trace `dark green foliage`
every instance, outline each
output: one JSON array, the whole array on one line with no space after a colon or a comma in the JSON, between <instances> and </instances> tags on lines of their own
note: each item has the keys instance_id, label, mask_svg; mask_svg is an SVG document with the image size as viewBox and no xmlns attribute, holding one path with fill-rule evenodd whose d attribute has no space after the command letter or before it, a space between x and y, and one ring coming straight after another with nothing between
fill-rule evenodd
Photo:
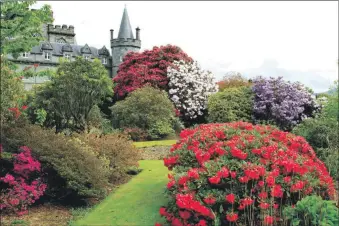
<instances>
[{"instance_id":1,"label":"dark green foliage","mask_svg":"<svg viewBox=\"0 0 339 226\"><path fill-rule=\"evenodd\" d=\"M299 203L295 204L295 208L288 207L284 209L284 214L286 219L291 221L289 225L294 226L336 226L339 224L338 209L333 201L324 200L318 196L308 196L297 202Z\"/></svg>"},{"instance_id":2,"label":"dark green foliage","mask_svg":"<svg viewBox=\"0 0 339 226\"><path fill-rule=\"evenodd\" d=\"M37 2L35 1L28 0L26 1L1 1L1 21L0 26L1 30L0 35L0 44L1 42L0 53L3 54L11 54L14 58L18 57L20 53L30 51L32 47L38 45L40 40L41 41L44 39L43 34L42 25L53 22L52 11L50 5L45 5L39 9L34 10L28 9Z\"/></svg>"},{"instance_id":3,"label":"dark green foliage","mask_svg":"<svg viewBox=\"0 0 339 226\"><path fill-rule=\"evenodd\" d=\"M292 132L298 135L305 137L308 142L314 149L319 159L321 159L326 165L332 177L338 181L339 179L339 175L338 171L339 167L339 140L338 121L337 117L338 111L338 94L337 90L335 92L327 96L327 101L318 117L304 120L301 124L294 128Z\"/></svg>"},{"instance_id":4,"label":"dark green foliage","mask_svg":"<svg viewBox=\"0 0 339 226\"><path fill-rule=\"evenodd\" d=\"M113 87L111 80L108 76L107 71L99 60L95 60L91 62L80 57L72 62L63 62L57 69L56 75L52 76L51 81L38 88L36 95L33 99L32 108L43 109L47 112L46 120L43 126L50 127L55 127L57 132L67 129L74 131L83 131L87 129L89 113L94 106L101 103L103 99L111 95Z\"/></svg>"},{"instance_id":5,"label":"dark green foliage","mask_svg":"<svg viewBox=\"0 0 339 226\"><path fill-rule=\"evenodd\" d=\"M251 89L248 87L232 87L230 88L226 88L222 91L210 96L208 102L208 118L209 122L221 122L242 121L250 121L252 112L253 100L253 95Z\"/></svg>"},{"instance_id":6,"label":"dark green foliage","mask_svg":"<svg viewBox=\"0 0 339 226\"><path fill-rule=\"evenodd\" d=\"M173 105L165 92L148 86L133 91L126 99L118 102L112 107L113 122L115 128L138 128L147 132L148 139L157 139L162 138L174 132L174 125L177 125L175 118L175 114Z\"/></svg>"}]
</instances>

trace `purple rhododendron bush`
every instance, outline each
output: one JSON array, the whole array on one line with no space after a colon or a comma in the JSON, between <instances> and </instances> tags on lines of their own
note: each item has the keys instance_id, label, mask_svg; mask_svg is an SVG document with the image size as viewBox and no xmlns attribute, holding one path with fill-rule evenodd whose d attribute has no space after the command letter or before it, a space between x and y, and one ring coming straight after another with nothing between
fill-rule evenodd
<instances>
[{"instance_id":1,"label":"purple rhododendron bush","mask_svg":"<svg viewBox=\"0 0 339 226\"><path fill-rule=\"evenodd\" d=\"M169 205L160 208L160 214L172 225L178 226L231 225L290 225L288 221L284 219L282 212L285 207L292 207L305 196L316 194L325 199L334 199L335 193L334 183L324 163L317 158L313 149L302 137L267 126L255 125L243 122L233 122L220 124L205 124L192 129L187 129L181 132L179 141L171 147L170 154L164 160L165 166L173 172L168 176L167 193L169 197Z\"/></svg>"},{"instance_id":2,"label":"purple rhododendron bush","mask_svg":"<svg viewBox=\"0 0 339 226\"><path fill-rule=\"evenodd\" d=\"M301 122L305 118L313 116L318 107L315 101L305 86L298 82L292 83L288 81L284 81L282 77L274 78L264 78L259 76L253 80L253 85L252 90L255 94L253 110L255 121L267 121L276 125L283 130L291 130L296 124Z\"/></svg>"}]
</instances>

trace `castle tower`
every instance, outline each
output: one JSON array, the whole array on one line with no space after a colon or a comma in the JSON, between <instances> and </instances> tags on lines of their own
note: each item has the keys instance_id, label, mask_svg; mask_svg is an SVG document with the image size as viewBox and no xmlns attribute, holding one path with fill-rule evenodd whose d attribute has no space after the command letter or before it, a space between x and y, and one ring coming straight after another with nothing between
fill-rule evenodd
<instances>
[{"instance_id":1,"label":"castle tower","mask_svg":"<svg viewBox=\"0 0 339 226\"><path fill-rule=\"evenodd\" d=\"M112 55L112 75L113 77L117 74L118 68L124 56L130 51L137 52L140 50L141 46L140 33L140 29L136 27L136 36L135 40L134 38L131 26L128 15L126 5L125 7L122 18L118 35L118 36L115 40L113 34L114 30L110 30Z\"/></svg>"},{"instance_id":2,"label":"castle tower","mask_svg":"<svg viewBox=\"0 0 339 226\"><path fill-rule=\"evenodd\" d=\"M43 26L43 32L45 40L51 42L61 43L76 44L75 34L74 30L74 26L70 25L71 26L63 25L62 26L58 25L53 26L52 24L46 24L44 25Z\"/></svg>"}]
</instances>

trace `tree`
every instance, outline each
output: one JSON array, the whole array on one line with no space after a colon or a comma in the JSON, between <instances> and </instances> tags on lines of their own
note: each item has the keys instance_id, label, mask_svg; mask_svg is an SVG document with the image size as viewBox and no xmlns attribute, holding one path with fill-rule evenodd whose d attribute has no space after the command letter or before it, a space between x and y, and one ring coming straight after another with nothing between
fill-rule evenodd
<instances>
[{"instance_id":1,"label":"tree","mask_svg":"<svg viewBox=\"0 0 339 226\"><path fill-rule=\"evenodd\" d=\"M133 52L129 52L124 58L122 63L119 67L118 74L113 80L115 84L114 91L118 99L123 99L129 93L148 84L154 87L162 89L167 91L168 89L167 67L171 65L175 61L183 60L186 62L191 62L192 60L189 56L178 47L177 46L167 45L168 46L153 47L153 50L146 50L140 53Z\"/></svg>"},{"instance_id":2,"label":"tree","mask_svg":"<svg viewBox=\"0 0 339 226\"><path fill-rule=\"evenodd\" d=\"M218 88L215 81L212 73L208 71L202 71L200 67L196 61L191 63L187 63L182 60L180 61L175 61L172 66L168 67L167 72L167 76L169 80L168 86L169 88L169 95L175 106L180 112L185 120L191 120L203 115L207 106L207 100L208 96L218 91Z\"/></svg>"},{"instance_id":3,"label":"tree","mask_svg":"<svg viewBox=\"0 0 339 226\"><path fill-rule=\"evenodd\" d=\"M99 60L95 60L92 62L86 60L80 57L78 57L74 62L62 62L58 68L55 75L53 75L50 81L38 88L33 105L37 108L42 108L47 111L47 119L45 123L46 126L52 127L56 126L57 133L58 132L64 129L69 129L77 131L84 131L87 127L89 114L93 106L98 105L103 99L112 95L112 83L106 70Z\"/></svg>"},{"instance_id":4,"label":"tree","mask_svg":"<svg viewBox=\"0 0 339 226\"><path fill-rule=\"evenodd\" d=\"M113 123L116 128L138 128L146 131L151 139L161 138L174 132L173 128L175 115L174 107L172 103L169 99L166 92L154 88L150 86L145 86L145 87L138 89L131 93L123 100L116 103L112 108Z\"/></svg>"},{"instance_id":5,"label":"tree","mask_svg":"<svg viewBox=\"0 0 339 226\"><path fill-rule=\"evenodd\" d=\"M1 1L1 21L0 25L1 31L0 35L1 45L0 52L1 50L1 55L11 54L14 58L18 57L20 53L30 51L32 47L39 44L39 41L43 41L42 26L44 24L53 22L51 7L49 5L45 5L40 9L28 9L37 1L19 1L13 0L15 1Z\"/></svg>"},{"instance_id":6,"label":"tree","mask_svg":"<svg viewBox=\"0 0 339 226\"><path fill-rule=\"evenodd\" d=\"M218 82L219 87L219 91L222 91L227 88L235 87L239 87L244 86L248 87L252 85L251 81L245 78L238 72L231 71L227 73L226 74L221 81Z\"/></svg>"},{"instance_id":7,"label":"tree","mask_svg":"<svg viewBox=\"0 0 339 226\"><path fill-rule=\"evenodd\" d=\"M4 58L5 57L0 56L1 69L0 80L0 109L1 121L7 119L11 114L10 109L14 110L16 108L18 111L22 106L23 99L24 93L24 88L23 83L19 74L15 72L15 65Z\"/></svg>"}]
</instances>

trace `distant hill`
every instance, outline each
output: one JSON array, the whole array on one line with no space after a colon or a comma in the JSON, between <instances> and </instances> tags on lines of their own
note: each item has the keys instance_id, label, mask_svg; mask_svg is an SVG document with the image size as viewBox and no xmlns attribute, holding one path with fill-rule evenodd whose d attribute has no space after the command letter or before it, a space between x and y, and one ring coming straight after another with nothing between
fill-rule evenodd
<instances>
[{"instance_id":1,"label":"distant hill","mask_svg":"<svg viewBox=\"0 0 339 226\"><path fill-rule=\"evenodd\" d=\"M335 88L332 89L325 92L317 93L314 94L316 95L322 94L326 94L330 95L334 93L335 93Z\"/></svg>"}]
</instances>

